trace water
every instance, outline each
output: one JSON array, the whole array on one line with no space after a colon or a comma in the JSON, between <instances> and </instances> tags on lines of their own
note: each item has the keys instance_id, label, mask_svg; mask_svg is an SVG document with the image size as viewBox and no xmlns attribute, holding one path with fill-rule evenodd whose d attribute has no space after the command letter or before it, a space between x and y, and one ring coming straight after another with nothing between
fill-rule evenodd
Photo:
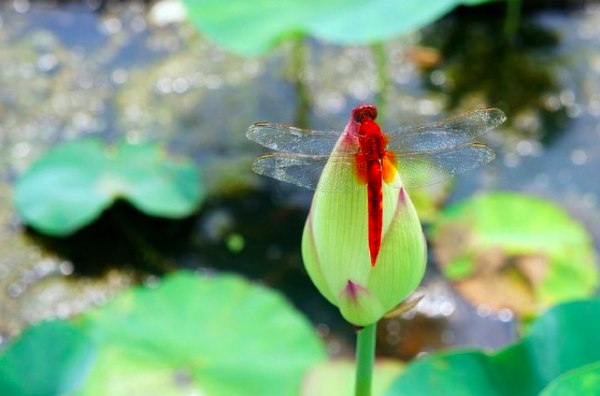
<instances>
[{"instance_id":1,"label":"water","mask_svg":"<svg viewBox=\"0 0 600 396\"><path fill-rule=\"evenodd\" d=\"M493 104L506 110L510 122L485 138L498 152L498 159L487 168L459 177L451 202L481 190L515 190L554 200L587 225L598 247L600 239L600 184L595 179L600 160L600 10L594 3L566 10L557 5L527 13L513 44L502 35L499 4L490 12L463 9L429 28L383 44L391 84L383 91L372 49L368 47L343 48L308 39L306 65L293 63L295 46L287 42L263 58L247 59L231 55L202 38L192 27L182 22L161 26L151 20L147 4L135 2L110 3L100 12L87 4L14 1L0 4L0 184L0 340L16 334L28 323L51 317L67 317L100 302L135 281L155 281L163 259L203 272L234 270L282 291L314 321L334 356L351 353L352 330L312 287L303 269L298 247L311 196L310 192L259 178L250 172L250 163L262 150L244 137L247 126L260 120L338 129L344 126L351 106L385 96L384 126L431 122L451 113ZM194 157L201 168L209 197L199 214L179 222L148 218L121 203L93 225L64 241L24 231L9 201L11 184L39 154L57 142L95 135L110 142L124 139L133 142L161 139L173 152ZM421 291L427 296L414 315L380 325L380 354L405 357L451 345L497 346L515 338L510 311L491 314L485 307L473 308L460 299L431 266ZM121 217L154 249L146 252L119 227Z\"/></svg>"}]
</instances>

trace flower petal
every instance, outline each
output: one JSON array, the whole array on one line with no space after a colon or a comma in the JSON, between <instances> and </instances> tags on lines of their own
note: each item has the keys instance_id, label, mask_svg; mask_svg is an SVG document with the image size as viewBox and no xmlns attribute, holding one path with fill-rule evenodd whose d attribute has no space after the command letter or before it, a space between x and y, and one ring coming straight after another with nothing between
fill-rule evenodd
<instances>
[{"instance_id":1,"label":"flower petal","mask_svg":"<svg viewBox=\"0 0 600 396\"><path fill-rule=\"evenodd\" d=\"M367 284L369 289L376 294L386 310L391 310L415 290L423 277L426 266L426 244L416 211L407 193L402 188L400 191L386 187L388 194L396 193L398 203L390 225L382 239L381 252L377 264L373 269Z\"/></svg>"},{"instance_id":2,"label":"flower petal","mask_svg":"<svg viewBox=\"0 0 600 396\"><path fill-rule=\"evenodd\" d=\"M306 269L311 279L321 294L330 302L335 305L337 305L337 299L331 291L331 288L323 274L315 243L314 236L312 229L312 209L304 228L302 243L302 254L305 266Z\"/></svg>"},{"instance_id":3,"label":"flower petal","mask_svg":"<svg viewBox=\"0 0 600 396\"><path fill-rule=\"evenodd\" d=\"M377 298L373 293L362 285L351 280L348 280L344 289L340 294L339 299L339 306L342 315L345 319L354 324L360 326L365 326L374 323L380 319L386 312Z\"/></svg>"}]
</instances>

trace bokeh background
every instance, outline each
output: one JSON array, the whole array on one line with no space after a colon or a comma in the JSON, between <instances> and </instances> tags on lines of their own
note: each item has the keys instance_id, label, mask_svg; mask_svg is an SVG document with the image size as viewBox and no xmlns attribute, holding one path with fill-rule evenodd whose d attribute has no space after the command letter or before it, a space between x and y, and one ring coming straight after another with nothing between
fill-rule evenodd
<instances>
[{"instance_id":1,"label":"bokeh background","mask_svg":"<svg viewBox=\"0 0 600 396\"><path fill-rule=\"evenodd\" d=\"M245 138L246 127L257 121L270 121L317 129L343 129L351 108L362 102L377 103L381 110L380 124L385 128L434 122L456 113L489 106L503 109L509 120L481 138L497 152L497 159L488 166L457 177L454 181L411 193L429 235L430 257L425 279L417 294L424 298L413 311L379 324L377 356L405 360L452 346L499 347L517 339L522 325L554 303L593 295L598 287L596 254L600 241L600 3L591 1L517 1L470 5L452 4L435 16L365 43L330 39L328 35L293 27L262 47L242 34L248 26L290 17L283 10L265 8L247 18L228 22L230 31L205 19L229 16L225 1L221 11L202 16L203 1L41 1L15 0L0 3L0 351L26 328L43 320L71 318L102 304L134 285L158 285L164 275L184 268L201 274L236 273L282 293L308 318L332 358L352 357L355 331L315 289L304 270L299 246L312 192L257 176L250 171L250 163L265 150ZM95 137L108 144L159 142L171 155L188 159L198 170L202 200L193 211L179 219L151 216L120 200L95 220L62 237L28 227L14 204L14 187L36 159L60 143ZM575 264L554 262L555 246L570 243L562 238L572 227L584 256ZM554 271L558 282L548 285L543 276Z\"/></svg>"}]
</instances>

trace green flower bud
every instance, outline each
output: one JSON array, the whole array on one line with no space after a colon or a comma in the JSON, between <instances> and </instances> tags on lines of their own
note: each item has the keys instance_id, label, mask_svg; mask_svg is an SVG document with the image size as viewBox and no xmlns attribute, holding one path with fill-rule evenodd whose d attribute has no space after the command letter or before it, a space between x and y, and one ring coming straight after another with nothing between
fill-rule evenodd
<instances>
[{"instance_id":1,"label":"green flower bud","mask_svg":"<svg viewBox=\"0 0 600 396\"><path fill-rule=\"evenodd\" d=\"M360 326L372 324L392 310L416 289L423 277L426 263L426 244L419 219L410 198L405 190L383 185L383 227L380 251L375 265L371 266L368 237L367 187L354 188L343 192L329 192L322 186L352 184L356 175L351 166L341 166L330 159L323 172L312 202L311 210L304 229L302 244L302 253L306 269L316 287L330 302L339 308L343 317L351 323ZM343 151L344 139L342 138L332 153L332 159L337 152Z\"/></svg>"}]
</instances>

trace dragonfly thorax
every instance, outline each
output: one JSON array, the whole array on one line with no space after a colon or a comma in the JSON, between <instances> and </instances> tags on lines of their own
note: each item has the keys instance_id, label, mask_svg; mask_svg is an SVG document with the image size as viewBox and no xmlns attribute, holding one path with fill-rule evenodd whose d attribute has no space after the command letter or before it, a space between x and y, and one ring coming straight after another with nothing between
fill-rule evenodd
<instances>
[{"instance_id":1,"label":"dragonfly thorax","mask_svg":"<svg viewBox=\"0 0 600 396\"><path fill-rule=\"evenodd\" d=\"M366 117L360 124L358 130L358 138L362 154L368 159L382 159L385 154L385 139L377 123L369 117Z\"/></svg>"}]
</instances>

